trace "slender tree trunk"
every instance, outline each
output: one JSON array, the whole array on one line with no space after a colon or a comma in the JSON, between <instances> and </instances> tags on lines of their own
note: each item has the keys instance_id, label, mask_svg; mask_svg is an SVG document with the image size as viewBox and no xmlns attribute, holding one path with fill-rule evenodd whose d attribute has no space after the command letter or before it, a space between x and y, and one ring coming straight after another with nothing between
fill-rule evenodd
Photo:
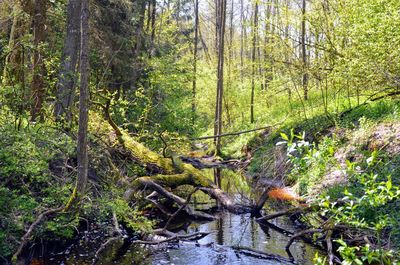
<instances>
[{"instance_id":1,"label":"slender tree trunk","mask_svg":"<svg viewBox=\"0 0 400 265\"><path fill-rule=\"evenodd\" d=\"M139 81L141 69L142 67L142 63L140 59L140 53L142 52L142 48L144 40L143 34L145 17L146 5L146 1L142 0L138 1L136 1L136 7L138 8L138 12L137 14L139 18L136 27L136 33L135 40L136 40L133 57L133 61L132 82L133 88L137 88L137 82Z\"/></svg>"},{"instance_id":2,"label":"slender tree trunk","mask_svg":"<svg viewBox=\"0 0 400 265\"><path fill-rule=\"evenodd\" d=\"M216 107L215 124L214 131L216 136L222 134L222 113L223 95L224 73L224 38L225 32L226 10L226 0L217 0L219 8L218 9L218 15L217 17L219 21L218 34L218 56L217 79L217 86ZM217 156L221 154L221 138L217 137L215 140L216 152Z\"/></svg>"},{"instance_id":3,"label":"slender tree trunk","mask_svg":"<svg viewBox=\"0 0 400 265\"><path fill-rule=\"evenodd\" d=\"M195 120L196 110L196 96L197 76L197 60L198 40L198 32L199 34L198 27L199 23L198 10L199 1L195 0L195 9L194 7L195 14L194 33L193 64L193 74L192 95L192 123L194 124Z\"/></svg>"},{"instance_id":4,"label":"slender tree trunk","mask_svg":"<svg viewBox=\"0 0 400 265\"><path fill-rule=\"evenodd\" d=\"M43 57L44 56L42 47L40 45L44 43L46 36L45 32L46 16L47 4L47 0L35 0L34 14L33 19L33 43L34 47L33 66L32 68L33 72L33 76L31 86L31 97L32 101L31 112L31 121L35 121L40 115L40 119L43 120L42 106L45 94L45 82L44 84L45 69Z\"/></svg>"},{"instance_id":5,"label":"slender tree trunk","mask_svg":"<svg viewBox=\"0 0 400 265\"><path fill-rule=\"evenodd\" d=\"M57 121L64 121L69 124L72 120L72 106L74 101L76 81L77 79L76 68L78 59L78 55L80 43L80 26L81 0L69 0L67 10L67 25L63 51L60 68L59 79L57 85L56 99L54 113L55 117Z\"/></svg>"},{"instance_id":6,"label":"slender tree trunk","mask_svg":"<svg viewBox=\"0 0 400 265\"><path fill-rule=\"evenodd\" d=\"M12 12L13 16L10 34L9 35L8 48L10 52L6 55L4 63L4 66L2 78L2 82L3 84L8 81L6 80L11 77L8 76L8 65L12 56L15 43L15 39L16 31L18 20L20 6L19 5L17 1L13 6Z\"/></svg>"},{"instance_id":7,"label":"slender tree trunk","mask_svg":"<svg viewBox=\"0 0 400 265\"><path fill-rule=\"evenodd\" d=\"M272 60L270 60L270 56L268 54L268 48L269 40L268 35L273 33L272 32L271 21L270 22L272 10L272 6L271 0L267 0L266 6L265 9L265 14L264 35L264 45L263 49L264 61L264 87L267 91L270 80L272 73Z\"/></svg>"},{"instance_id":8,"label":"slender tree trunk","mask_svg":"<svg viewBox=\"0 0 400 265\"><path fill-rule=\"evenodd\" d=\"M234 11L234 0L231 0L230 14L229 31L229 36L228 57L228 70L227 68L228 76L226 90L224 94L224 99L227 122L228 125L232 124L231 123L230 111L228 93L232 86L232 75L233 51L234 27L233 21Z\"/></svg>"},{"instance_id":9,"label":"slender tree trunk","mask_svg":"<svg viewBox=\"0 0 400 265\"><path fill-rule=\"evenodd\" d=\"M240 72L241 84L243 87L244 77L243 71L244 63L244 29L244 6L243 0L240 0L240 25L241 29L240 44Z\"/></svg>"},{"instance_id":10,"label":"slender tree trunk","mask_svg":"<svg viewBox=\"0 0 400 265\"><path fill-rule=\"evenodd\" d=\"M302 78L302 83L304 95L304 100L308 100L308 80L307 65L307 61L306 40L306 0L302 0L302 13L301 34L301 51L303 67L302 66L303 71Z\"/></svg>"},{"instance_id":11,"label":"slender tree trunk","mask_svg":"<svg viewBox=\"0 0 400 265\"><path fill-rule=\"evenodd\" d=\"M257 40L258 19L258 1L256 0L254 7L253 21L252 30L252 71L251 88L251 92L250 113L250 122L254 124L254 106L255 88L255 84L256 64L256 52L257 46L256 48Z\"/></svg>"},{"instance_id":12,"label":"slender tree trunk","mask_svg":"<svg viewBox=\"0 0 400 265\"><path fill-rule=\"evenodd\" d=\"M85 193L87 181L88 165L87 139L88 123L89 94L89 23L89 0L81 0L81 42L80 65L80 86L79 109L79 124L78 133L77 152L78 170L77 189L76 189L78 197L82 197Z\"/></svg>"},{"instance_id":13,"label":"slender tree trunk","mask_svg":"<svg viewBox=\"0 0 400 265\"><path fill-rule=\"evenodd\" d=\"M152 0L151 20L151 28L150 45L150 57L153 56L154 50L155 33L156 27L155 29L156 13L156 7L157 5L156 0Z\"/></svg>"}]
</instances>

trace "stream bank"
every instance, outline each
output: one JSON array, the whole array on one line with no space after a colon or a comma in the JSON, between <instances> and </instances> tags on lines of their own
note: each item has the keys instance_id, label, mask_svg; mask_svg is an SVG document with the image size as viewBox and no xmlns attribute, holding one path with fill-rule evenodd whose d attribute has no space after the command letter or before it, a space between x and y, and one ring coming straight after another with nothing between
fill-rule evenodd
<instances>
[{"instance_id":1,"label":"stream bank","mask_svg":"<svg viewBox=\"0 0 400 265\"><path fill-rule=\"evenodd\" d=\"M186 216L180 216L170 225L169 230L181 235L199 232L212 232L208 235L196 241L184 241L161 244L153 246L144 246L131 243L134 239L127 238L114 244L110 244L102 253L96 264L176 264L189 264L193 265L224 264L311 264L316 252L321 252L313 246L300 241L295 242L290 249L294 259L290 259L285 247L291 235L283 233L278 228L286 231L295 232L297 227L289 218L285 217L274 219L271 227L261 225L249 214L236 214L221 210L217 210L217 205L211 200L205 201L205 197L199 192L196 196L192 205L194 209L204 211L214 216L216 220L208 221L196 221ZM78 264L88 265L93 263L94 256L99 247L99 243L103 240L103 235L96 233L96 229L89 226L87 231L80 233L80 240L72 243L64 249L53 250L49 251L39 249L33 254L34 258L32 262L28 263L38 265L63 264L67 265ZM232 195L239 201L248 200L247 196L252 193L246 177L232 170L224 169L221 173L221 188L226 192ZM208 177L212 177L213 169L204 170Z\"/></svg>"}]
</instances>

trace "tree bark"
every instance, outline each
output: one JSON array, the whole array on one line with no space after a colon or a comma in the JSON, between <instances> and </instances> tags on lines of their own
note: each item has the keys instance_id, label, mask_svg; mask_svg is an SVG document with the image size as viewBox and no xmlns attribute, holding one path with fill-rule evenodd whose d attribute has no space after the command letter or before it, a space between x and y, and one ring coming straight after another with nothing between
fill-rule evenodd
<instances>
[{"instance_id":1,"label":"tree bark","mask_svg":"<svg viewBox=\"0 0 400 265\"><path fill-rule=\"evenodd\" d=\"M254 6L253 22L252 29L253 32L252 37L252 70L251 89L251 93L250 112L250 122L254 124L254 107L255 87L255 83L256 63L256 48L258 29L258 0L256 0Z\"/></svg>"},{"instance_id":2,"label":"tree bark","mask_svg":"<svg viewBox=\"0 0 400 265\"><path fill-rule=\"evenodd\" d=\"M240 13L241 11L240 18L240 25L241 29L240 42L240 74L241 84L243 87L244 77L244 54L244 31L245 33L244 24L244 5L243 1L245 0L240 0Z\"/></svg>"},{"instance_id":3,"label":"tree bark","mask_svg":"<svg viewBox=\"0 0 400 265\"><path fill-rule=\"evenodd\" d=\"M88 125L89 92L89 5L88 0L81 0L81 42L80 65L80 86L79 109L79 121L77 149L78 171L78 176L76 190L78 198L83 196L86 190L88 167L87 137Z\"/></svg>"},{"instance_id":4,"label":"tree bark","mask_svg":"<svg viewBox=\"0 0 400 265\"><path fill-rule=\"evenodd\" d=\"M55 117L57 121L65 121L66 123L70 123L72 119L72 106L74 101L76 80L77 80L76 69L78 58L78 53L80 45L81 2L80 0L69 0L67 10L67 25L63 51L59 73L59 79L57 85L56 99L54 113Z\"/></svg>"},{"instance_id":5,"label":"tree bark","mask_svg":"<svg viewBox=\"0 0 400 265\"><path fill-rule=\"evenodd\" d=\"M218 56L217 79L217 85L216 108L215 116L214 133L216 135L220 135L222 132L222 111L223 97L224 75L224 38L225 32L226 10L226 0L217 0L218 6L218 14L217 19L218 23L218 37L217 41L218 45ZM221 154L221 140L218 136L214 142L216 149L216 154L219 155Z\"/></svg>"},{"instance_id":6,"label":"tree bark","mask_svg":"<svg viewBox=\"0 0 400 265\"><path fill-rule=\"evenodd\" d=\"M133 61L134 65L133 64L132 79L132 83L134 90L137 86L137 82L139 81L141 73L142 63L142 62L140 58L140 54L142 51L143 46L144 42L144 38L143 34L145 17L146 3L146 1L142 0L138 1L137 0L135 6L138 10L137 17L138 15L138 21L136 25L135 41L136 41L134 49L133 57Z\"/></svg>"},{"instance_id":7,"label":"tree bark","mask_svg":"<svg viewBox=\"0 0 400 265\"><path fill-rule=\"evenodd\" d=\"M9 35L8 48L10 51L5 57L3 73L2 78L2 83L4 84L7 80L7 79L11 78L8 74L8 65L12 56L15 43L16 30L18 22L18 18L20 10L20 7L18 2L16 2L13 7L12 12L13 16L10 33Z\"/></svg>"},{"instance_id":8,"label":"tree bark","mask_svg":"<svg viewBox=\"0 0 400 265\"><path fill-rule=\"evenodd\" d=\"M195 0L195 13L194 34L194 38L193 59L193 73L192 94L192 123L194 124L195 120L196 110L196 97L197 77L197 60L198 40L198 36L199 30L198 32L199 19L198 10L199 0Z\"/></svg>"},{"instance_id":9,"label":"tree bark","mask_svg":"<svg viewBox=\"0 0 400 265\"><path fill-rule=\"evenodd\" d=\"M42 107L45 94L45 85L44 81L45 71L45 67L43 57L44 56L43 51L41 44L43 44L46 38L45 29L46 20L47 0L35 0L34 14L33 21L33 43L34 47L33 66L32 68L33 74L31 86L31 97L32 101L31 112L31 121L35 121L39 116L42 121L43 119Z\"/></svg>"},{"instance_id":10,"label":"tree bark","mask_svg":"<svg viewBox=\"0 0 400 265\"><path fill-rule=\"evenodd\" d=\"M304 96L304 100L308 100L308 80L307 65L307 61L306 40L306 0L302 0L302 7L301 9L302 13L301 34L301 51L303 67L302 66L303 71L302 76L302 83Z\"/></svg>"}]
</instances>

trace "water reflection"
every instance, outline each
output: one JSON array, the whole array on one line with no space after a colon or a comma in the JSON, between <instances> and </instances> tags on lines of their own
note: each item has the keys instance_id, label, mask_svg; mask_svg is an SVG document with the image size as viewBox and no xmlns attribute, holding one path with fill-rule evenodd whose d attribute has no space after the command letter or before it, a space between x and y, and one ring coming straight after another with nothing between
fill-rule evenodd
<instances>
[{"instance_id":1,"label":"water reflection","mask_svg":"<svg viewBox=\"0 0 400 265\"><path fill-rule=\"evenodd\" d=\"M282 261L261 259L256 257L246 255L233 249L234 246L246 247L267 253L289 258L285 250L286 245L295 228L290 220L286 218L280 218L272 220L269 226L261 226L249 215L237 215L226 212L219 212L215 221L204 223L196 223L189 219L177 218L170 225L180 234L199 232L214 232L197 242L184 242L180 244L175 244L147 247L132 245L128 242L115 245L106 250L98 264L118 264L123 265L134 264L159 265L163 264L178 265L203 265L248 264L289 264ZM251 189L245 176L229 170L213 169L205 172L210 179L214 178L215 183L230 194L238 194L237 199L249 198L254 193ZM98 246L84 246L77 244L66 253L59 255L54 255L43 259L43 264L88 265L92 263L92 258ZM310 245L300 242L295 242L291 247L291 252L297 264L311 264L317 250ZM193 200L197 202L196 208L210 208L211 199L198 191L194 196Z\"/></svg>"},{"instance_id":2,"label":"water reflection","mask_svg":"<svg viewBox=\"0 0 400 265\"><path fill-rule=\"evenodd\" d=\"M210 264L288 264L272 260L268 261L246 256L236 252L229 246L239 246L246 247L272 254L274 254L289 258L284 248L290 237L270 228L260 226L250 215L235 215L227 212L219 213L218 220L204 224L193 223L189 225L187 233L202 231L216 231L205 238L198 241L198 246L188 243L171 249L167 252L164 250L154 250L151 256L151 264L202 264L206 265ZM313 264L312 261L317 250L310 245L300 242L296 242L291 246L291 251L297 264ZM282 219L274 221L273 225L280 227L286 230L295 230L290 221L291 220ZM168 259L165 256L167 253Z\"/></svg>"}]
</instances>

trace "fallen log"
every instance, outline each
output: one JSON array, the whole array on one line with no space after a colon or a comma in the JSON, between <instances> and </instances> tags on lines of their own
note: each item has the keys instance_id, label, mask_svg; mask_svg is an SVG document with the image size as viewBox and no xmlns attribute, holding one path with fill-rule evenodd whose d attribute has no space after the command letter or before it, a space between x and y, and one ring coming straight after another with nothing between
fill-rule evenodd
<instances>
[{"instance_id":1,"label":"fallen log","mask_svg":"<svg viewBox=\"0 0 400 265\"><path fill-rule=\"evenodd\" d=\"M148 172L157 174L152 176L142 177L135 179L125 194L125 198L128 200L132 198L134 193L140 188L150 188L163 196L173 200L180 205L184 203L183 199L166 190L165 187L174 189L179 186L188 185L195 187L199 187L202 191L218 201L221 205L229 211L236 213L251 213L252 207L248 205L243 205L237 202L229 195L216 186L211 179L207 178L202 171L187 163L182 162L177 156L165 157L154 152L135 140L127 133L120 129L112 122L111 117L106 115L106 120L110 124L98 122L96 126L101 126L101 130L107 129L107 135L114 134L115 138L113 139L118 141L113 145L121 145L125 155L145 166Z\"/></svg>"},{"instance_id":2,"label":"fallen log","mask_svg":"<svg viewBox=\"0 0 400 265\"><path fill-rule=\"evenodd\" d=\"M197 232L192 234L184 235L180 235L169 232L173 234L173 236L169 237L165 238L167 239L157 240L136 240L132 241L132 244L152 245L157 245L165 243L176 242L182 240L186 240L190 241L197 240L206 236L210 234L209 232Z\"/></svg>"},{"instance_id":3,"label":"fallen log","mask_svg":"<svg viewBox=\"0 0 400 265\"><path fill-rule=\"evenodd\" d=\"M273 260L277 261L281 263L285 263L296 264L291 260L281 256L277 255L271 254L254 249L248 247L240 246L232 246L231 248L237 252L238 252L241 254L255 257L260 259Z\"/></svg>"},{"instance_id":4,"label":"fallen log","mask_svg":"<svg viewBox=\"0 0 400 265\"><path fill-rule=\"evenodd\" d=\"M186 200L168 191L158 184L154 182L151 178L143 177L138 179L138 180L143 187L149 188L156 192L162 196L173 201L179 205L180 206L182 206L182 208L187 214L196 219L200 219L215 220L214 216L198 211L193 210L188 204L187 206Z\"/></svg>"}]
</instances>

